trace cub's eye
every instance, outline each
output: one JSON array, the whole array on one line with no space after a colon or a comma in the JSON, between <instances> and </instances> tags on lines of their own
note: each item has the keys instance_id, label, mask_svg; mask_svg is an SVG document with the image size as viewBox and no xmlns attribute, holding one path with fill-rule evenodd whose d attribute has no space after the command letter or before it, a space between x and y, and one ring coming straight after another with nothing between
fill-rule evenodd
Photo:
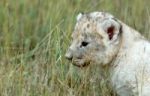
<instances>
[{"instance_id":1,"label":"cub's eye","mask_svg":"<svg viewBox=\"0 0 150 96\"><path fill-rule=\"evenodd\" d=\"M86 47L89 43L84 41L81 43L81 46Z\"/></svg>"}]
</instances>

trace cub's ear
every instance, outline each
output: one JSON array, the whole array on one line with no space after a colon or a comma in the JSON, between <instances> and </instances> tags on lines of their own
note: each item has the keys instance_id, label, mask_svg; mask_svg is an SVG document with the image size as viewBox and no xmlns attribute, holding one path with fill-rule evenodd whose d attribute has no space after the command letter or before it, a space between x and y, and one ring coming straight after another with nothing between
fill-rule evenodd
<instances>
[{"instance_id":1,"label":"cub's ear","mask_svg":"<svg viewBox=\"0 0 150 96\"><path fill-rule=\"evenodd\" d=\"M79 13L76 18L77 21L79 21L84 14L85 13Z\"/></svg>"},{"instance_id":2,"label":"cub's ear","mask_svg":"<svg viewBox=\"0 0 150 96\"><path fill-rule=\"evenodd\" d=\"M116 27L112 25L108 27L106 31L108 35L110 41L112 39L114 34L115 28Z\"/></svg>"},{"instance_id":3,"label":"cub's ear","mask_svg":"<svg viewBox=\"0 0 150 96\"><path fill-rule=\"evenodd\" d=\"M121 25L116 19L112 18L108 18L106 19L102 22L102 26L103 30L107 33L109 40L114 40L118 38L118 36L122 29L121 30Z\"/></svg>"}]
</instances>

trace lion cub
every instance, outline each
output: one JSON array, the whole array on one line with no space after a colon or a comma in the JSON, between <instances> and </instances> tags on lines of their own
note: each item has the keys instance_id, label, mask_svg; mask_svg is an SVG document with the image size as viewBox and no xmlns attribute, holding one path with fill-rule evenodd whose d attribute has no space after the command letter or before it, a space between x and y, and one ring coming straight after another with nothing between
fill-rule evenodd
<instances>
[{"instance_id":1,"label":"lion cub","mask_svg":"<svg viewBox=\"0 0 150 96\"><path fill-rule=\"evenodd\" d=\"M111 76L111 83L113 87L116 91L119 96L150 96L150 44L140 33L133 29L128 26L110 14L109 13L101 12L94 12L90 13L82 14L80 13L77 17L77 22L75 26L74 32L72 34L73 41L66 54L66 58L72 61L73 64L79 67L82 67L87 66L90 64L100 64L98 65L102 67L107 65L109 68L111 73L110 78Z\"/></svg>"}]
</instances>

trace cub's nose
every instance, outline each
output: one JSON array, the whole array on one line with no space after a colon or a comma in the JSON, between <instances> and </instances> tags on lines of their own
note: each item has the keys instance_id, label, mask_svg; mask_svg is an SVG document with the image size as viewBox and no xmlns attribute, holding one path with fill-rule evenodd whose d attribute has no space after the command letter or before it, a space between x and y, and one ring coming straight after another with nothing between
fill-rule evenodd
<instances>
[{"instance_id":1,"label":"cub's nose","mask_svg":"<svg viewBox=\"0 0 150 96\"><path fill-rule=\"evenodd\" d=\"M71 62L72 58L72 57L65 55L66 59L70 60Z\"/></svg>"},{"instance_id":2,"label":"cub's nose","mask_svg":"<svg viewBox=\"0 0 150 96\"><path fill-rule=\"evenodd\" d=\"M66 59L70 60L70 62L73 58L73 56L71 50L69 49L65 55Z\"/></svg>"}]
</instances>

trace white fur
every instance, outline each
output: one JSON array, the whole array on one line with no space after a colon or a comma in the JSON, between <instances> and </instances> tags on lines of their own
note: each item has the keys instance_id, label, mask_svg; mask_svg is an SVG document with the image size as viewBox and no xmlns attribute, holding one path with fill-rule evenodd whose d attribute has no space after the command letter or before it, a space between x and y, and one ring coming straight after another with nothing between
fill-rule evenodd
<instances>
[{"instance_id":1,"label":"white fur","mask_svg":"<svg viewBox=\"0 0 150 96\"><path fill-rule=\"evenodd\" d=\"M123 30L122 40L121 47L119 51L118 56L113 62L113 66L111 72L112 72L111 77L112 84L115 89L120 96L150 96L150 43L143 38L139 33L128 26L121 22Z\"/></svg>"},{"instance_id":2,"label":"white fur","mask_svg":"<svg viewBox=\"0 0 150 96\"><path fill-rule=\"evenodd\" d=\"M119 42L121 42L120 45L119 50L117 54L117 57L113 56L112 58L114 58L111 64L109 65L110 69L111 77L111 82L113 87L116 91L119 96L150 96L150 42L149 42L138 32L122 22L118 20L122 27L122 36ZM93 17L93 18L102 17L103 17L102 12L93 12L91 13ZM104 22L104 24L100 23L100 25L103 27L99 27L100 29L101 34L103 34L101 28L104 28L111 25L110 24L109 22ZM118 49L109 48L112 46L108 46L108 48L111 50L106 53L108 54L112 54L113 52L117 52ZM107 13L107 16L104 17L108 18L115 18L112 15ZM111 20L109 21L117 26L119 25L116 24L110 19ZM106 43L108 42L106 39Z\"/></svg>"}]
</instances>

